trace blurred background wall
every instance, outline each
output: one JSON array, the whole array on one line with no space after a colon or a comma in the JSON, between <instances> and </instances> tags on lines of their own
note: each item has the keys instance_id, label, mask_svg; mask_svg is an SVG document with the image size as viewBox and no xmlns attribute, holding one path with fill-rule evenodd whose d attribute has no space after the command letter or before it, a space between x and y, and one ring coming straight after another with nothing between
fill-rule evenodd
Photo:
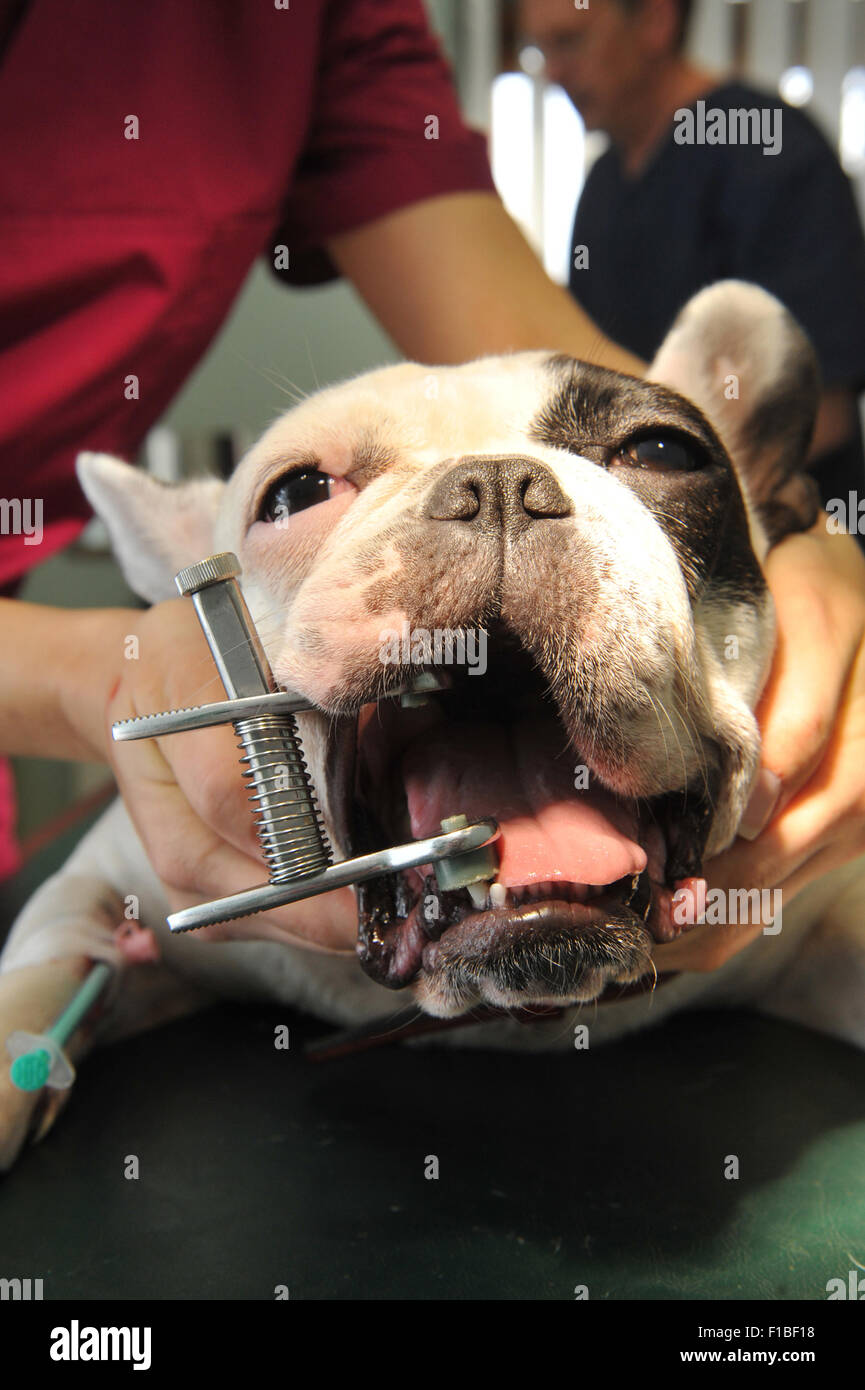
<instances>
[{"instance_id":1,"label":"blurred background wall","mask_svg":"<svg viewBox=\"0 0 865 1390\"><path fill-rule=\"evenodd\" d=\"M217 341L173 403L143 460L163 475L207 469L228 451L241 449L291 402L287 392L305 391L398 358L398 354L353 290L343 283L305 290L285 290L260 263L253 269ZM430 17L452 62L467 119L490 132L493 169L501 194L555 277L564 280L574 204L588 164L602 147L597 136L583 141L581 122L562 92L546 89L508 23L507 0L427 0ZM865 0L811 0L800 50L794 52L795 11L803 0L698 0L688 46L695 59L718 70L729 69L736 58L736 24L744 37L739 46L739 71L756 84L802 102L838 149L843 119L845 164L854 179L861 208L865 208ZM80 543L32 573L21 594L28 600L71 606L134 603L96 527ZM23 835L105 776L104 768L27 760L16 763Z\"/></svg>"},{"instance_id":2,"label":"blurred background wall","mask_svg":"<svg viewBox=\"0 0 865 1390\"><path fill-rule=\"evenodd\" d=\"M286 291L260 266L253 271L222 336L170 409L166 421L181 432L244 425L257 432L287 403L264 373L277 371L305 390L398 357L385 335L348 285ZM453 62L463 107L472 123L489 130L494 109L500 126L493 133L493 169L506 203L546 256L548 270L563 280L574 205L584 175L577 158L583 139L580 119L558 88L547 103L547 137L540 152L533 146L532 127L522 120L542 84L524 74L497 77L500 0L427 0L428 10ZM742 5L727 0L697 0L689 47L698 61L723 69L733 60L731 9L747 11L749 38L744 69L749 79L774 91L789 66L790 13L800 0L754 0ZM814 92L806 108L838 146L842 83L849 69L859 66L865 78L865 37L860 30L861 51L851 51L857 12L865 12L865 0L811 0L806 45ZM861 205L865 209L865 158L856 181ZM537 203L546 214L546 226L528 216ZM859 116L865 154L865 95ZM592 136L589 157L598 154L599 142ZM544 181L543 166L557 173ZM522 89L502 97L508 86Z\"/></svg>"}]
</instances>

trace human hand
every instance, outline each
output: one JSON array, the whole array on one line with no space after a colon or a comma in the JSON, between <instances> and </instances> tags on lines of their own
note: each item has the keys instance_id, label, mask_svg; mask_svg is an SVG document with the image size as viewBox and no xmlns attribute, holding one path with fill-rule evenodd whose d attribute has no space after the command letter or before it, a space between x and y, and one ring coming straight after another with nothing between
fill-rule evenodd
<instances>
[{"instance_id":1,"label":"human hand","mask_svg":"<svg viewBox=\"0 0 865 1390\"><path fill-rule=\"evenodd\" d=\"M152 739L114 743L109 730L114 721L226 698L192 604L178 599L165 601L140 614L129 615L126 649L138 652L130 660L118 651L118 674L106 708L105 749L123 797L155 872L167 888L172 911L234 893L267 881L239 763L240 754L231 726L221 726ZM194 932L196 939L270 938L327 951L354 951L358 919L352 890L343 889L258 915ZM137 637L137 648L127 642L132 634Z\"/></svg>"},{"instance_id":2,"label":"human hand","mask_svg":"<svg viewBox=\"0 0 865 1390\"><path fill-rule=\"evenodd\" d=\"M738 837L728 850L705 865L708 889L781 889L784 907L810 882L865 851L865 559L852 536L828 534L823 512L811 532L788 537L770 552L765 569L777 612L778 642L773 668L757 712L763 737L761 773L742 826L757 838ZM716 926L703 923L652 954L658 971L713 971L762 932L762 924Z\"/></svg>"}]
</instances>

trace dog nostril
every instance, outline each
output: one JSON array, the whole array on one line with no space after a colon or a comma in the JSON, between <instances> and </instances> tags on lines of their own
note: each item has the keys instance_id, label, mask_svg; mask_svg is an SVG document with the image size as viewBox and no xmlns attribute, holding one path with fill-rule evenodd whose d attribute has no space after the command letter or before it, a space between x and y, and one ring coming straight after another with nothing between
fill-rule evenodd
<instances>
[{"instance_id":1,"label":"dog nostril","mask_svg":"<svg viewBox=\"0 0 865 1390\"><path fill-rule=\"evenodd\" d=\"M426 503L425 514L430 518L436 520L450 520L473 521L483 509L485 500L485 490L483 484L476 479L473 472L466 474L461 471L452 470L435 486Z\"/></svg>"},{"instance_id":2,"label":"dog nostril","mask_svg":"<svg viewBox=\"0 0 865 1390\"><path fill-rule=\"evenodd\" d=\"M469 485L466 489L466 495L465 506L462 512L460 519L472 520L481 512L482 505L483 491L477 487Z\"/></svg>"},{"instance_id":3,"label":"dog nostril","mask_svg":"<svg viewBox=\"0 0 865 1390\"><path fill-rule=\"evenodd\" d=\"M434 485L426 501L425 514L429 519L473 522L501 529L519 528L534 520L572 516L572 506L552 472L537 460L519 457L482 457L465 458L447 470Z\"/></svg>"},{"instance_id":4,"label":"dog nostril","mask_svg":"<svg viewBox=\"0 0 865 1390\"><path fill-rule=\"evenodd\" d=\"M538 468L537 472L525 478L522 485L520 501L525 514L535 518L552 518L572 515L572 507L555 478L546 468Z\"/></svg>"}]
</instances>

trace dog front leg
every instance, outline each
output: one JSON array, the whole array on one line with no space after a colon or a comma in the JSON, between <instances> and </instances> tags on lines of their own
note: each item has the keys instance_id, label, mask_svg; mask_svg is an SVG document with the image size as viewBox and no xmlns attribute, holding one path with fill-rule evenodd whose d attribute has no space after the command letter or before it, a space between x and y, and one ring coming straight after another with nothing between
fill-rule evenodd
<instances>
[{"instance_id":1,"label":"dog front leg","mask_svg":"<svg viewBox=\"0 0 865 1390\"><path fill-rule=\"evenodd\" d=\"M73 1066L80 1062L93 1043L112 1042L211 1003L213 996L185 980L159 960L134 964L135 951L124 938L132 924L125 921L123 900L115 888L96 875L73 873L64 868L44 883L18 916L0 958L0 1172L12 1166L30 1132L37 1140L45 1137L71 1094L70 1090L23 1091L12 1083L5 1041L17 1030L39 1035L49 1030L63 1012L97 960L112 965L114 973L84 1019L62 1047ZM138 931L139 940L151 934Z\"/></svg>"},{"instance_id":2,"label":"dog front leg","mask_svg":"<svg viewBox=\"0 0 865 1390\"><path fill-rule=\"evenodd\" d=\"M44 1033L64 1010L90 970L92 962L88 956L78 955L43 962L0 974L0 1042L3 1052L3 1061L0 1070L0 1171L7 1171L15 1161L29 1133L33 1131L34 1141L42 1138L49 1130L71 1094L70 1090L22 1091L12 1083L5 1039L17 1028L32 1033ZM90 1029L86 1019L65 1044L64 1051L75 1066L88 1049Z\"/></svg>"}]
</instances>

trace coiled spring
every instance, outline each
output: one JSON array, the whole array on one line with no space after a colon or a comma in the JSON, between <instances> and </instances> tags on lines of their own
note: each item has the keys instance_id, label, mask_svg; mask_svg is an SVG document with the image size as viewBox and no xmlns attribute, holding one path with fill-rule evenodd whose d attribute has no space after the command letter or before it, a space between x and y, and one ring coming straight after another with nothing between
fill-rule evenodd
<instances>
[{"instance_id":1,"label":"coiled spring","mask_svg":"<svg viewBox=\"0 0 865 1390\"><path fill-rule=\"evenodd\" d=\"M253 807L258 837L267 863L271 883L282 883L320 872L332 863L332 852L321 818L315 795L300 744L296 721L292 715L266 714L235 721L234 725L244 756L240 759Z\"/></svg>"}]
</instances>

